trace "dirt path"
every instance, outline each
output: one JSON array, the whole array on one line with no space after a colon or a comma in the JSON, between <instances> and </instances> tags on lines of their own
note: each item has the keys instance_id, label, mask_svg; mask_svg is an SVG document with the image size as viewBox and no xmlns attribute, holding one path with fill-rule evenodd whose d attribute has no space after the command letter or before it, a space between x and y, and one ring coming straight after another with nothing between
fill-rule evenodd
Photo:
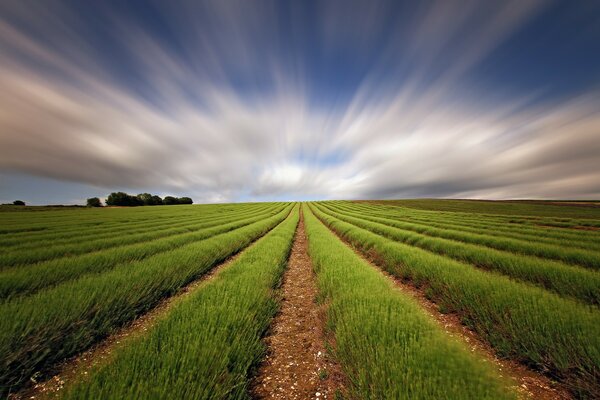
<instances>
[{"instance_id":1,"label":"dirt path","mask_svg":"<svg viewBox=\"0 0 600 400\"><path fill-rule=\"evenodd\" d=\"M340 369L328 355L325 347L324 312L315 302L317 292L311 260L308 254L307 241L304 226L302 213L281 289L282 298L280 311L274 319L270 333L265 339L268 349L268 354L260 366L251 391L254 398L263 399L334 399L336 391L341 389L343 380Z\"/></svg>"},{"instance_id":2,"label":"dirt path","mask_svg":"<svg viewBox=\"0 0 600 400\"><path fill-rule=\"evenodd\" d=\"M244 251L252 246L254 242L215 267L198 279L183 287L173 296L163 299L159 304L149 311L86 351L64 362L56 367L54 374L50 379L36 383L16 394L9 396L9 400L32 399L43 399L56 398L64 387L75 381L84 377L95 367L110 360L115 350L127 344L127 341L144 334L166 315L176 305L195 290L216 276L224 269L236 260Z\"/></svg>"},{"instance_id":3,"label":"dirt path","mask_svg":"<svg viewBox=\"0 0 600 400\"><path fill-rule=\"evenodd\" d=\"M441 327L449 335L465 343L471 351L498 371L500 376L509 377L515 383L514 388L521 399L552 400L569 400L573 399L572 395L564 388L544 375L532 370L517 362L497 357L493 348L476 334L461 323L458 314L444 314L440 312L437 304L429 300L425 295L425 288L418 289L411 285L382 270L376 263L377 255L367 257L343 239L332 230L332 231L340 240L373 268L393 282L398 290L413 297L420 305Z\"/></svg>"}]
</instances>

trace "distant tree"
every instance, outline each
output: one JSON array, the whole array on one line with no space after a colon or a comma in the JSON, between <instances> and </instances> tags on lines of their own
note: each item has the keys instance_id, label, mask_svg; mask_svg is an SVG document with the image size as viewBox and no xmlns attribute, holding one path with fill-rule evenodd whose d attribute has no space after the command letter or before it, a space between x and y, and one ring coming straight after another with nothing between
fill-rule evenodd
<instances>
[{"instance_id":1,"label":"distant tree","mask_svg":"<svg viewBox=\"0 0 600 400\"><path fill-rule=\"evenodd\" d=\"M132 196L123 192L113 192L108 197L106 201L106 205L111 206L143 206L164 205L193 204L193 200L188 197L183 197L179 198L172 196L167 196L163 199L159 196L148 193L141 193L136 196Z\"/></svg>"},{"instance_id":2,"label":"distant tree","mask_svg":"<svg viewBox=\"0 0 600 400\"><path fill-rule=\"evenodd\" d=\"M126 193L122 192L113 192L107 197L106 204L109 206L139 206L144 204L142 200L141 200L136 196L131 196Z\"/></svg>"},{"instance_id":3,"label":"distant tree","mask_svg":"<svg viewBox=\"0 0 600 400\"><path fill-rule=\"evenodd\" d=\"M139 194L136 196L145 206L162 205L163 201L160 196L149 194L151 193L141 193L143 194Z\"/></svg>"},{"instance_id":4,"label":"distant tree","mask_svg":"<svg viewBox=\"0 0 600 400\"><path fill-rule=\"evenodd\" d=\"M20 200L15 200L14 202L13 200L13 205L21 206L25 206L27 204L24 201Z\"/></svg>"},{"instance_id":5,"label":"distant tree","mask_svg":"<svg viewBox=\"0 0 600 400\"><path fill-rule=\"evenodd\" d=\"M162 205L163 203L163 201L161 197L157 195L153 195L152 198L152 205Z\"/></svg>"},{"instance_id":6,"label":"distant tree","mask_svg":"<svg viewBox=\"0 0 600 400\"><path fill-rule=\"evenodd\" d=\"M142 194L138 194L137 197L143 204L144 205L153 205L152 202L152 195L149 193L140 193Z\"/></svg>"},{"instance_id":7,"label":"distant tree","mask_svg":"<svg viewBox=\"0 0 600 400\"><path fill-rule=\"evenodd\" d=\"M107 206L122 206L129 205L128 195L126 193L122 192L111 192L107 198L106 202Z\"/></svg>"},{"instance_id":8,"label":"distant tree","mask_svg":"<svg viewBox=\"0 0 600 400\"><path fill-rule=\"evenodd\" d=\"M164 196L163 203L165 205L174 205L179 204L178 199L172 196L166 196L165 198Z\"/></svg>"},{"instance_id":9,"label":"distant tree","mask_svg":"<svg viewBox=\"0 0 600 400\"><path fill-rule=\"evenodd\" d=\"M87 207L102 207L102 204L99 198L97 197L87 198Z\"/></svg>"}]
</instances>

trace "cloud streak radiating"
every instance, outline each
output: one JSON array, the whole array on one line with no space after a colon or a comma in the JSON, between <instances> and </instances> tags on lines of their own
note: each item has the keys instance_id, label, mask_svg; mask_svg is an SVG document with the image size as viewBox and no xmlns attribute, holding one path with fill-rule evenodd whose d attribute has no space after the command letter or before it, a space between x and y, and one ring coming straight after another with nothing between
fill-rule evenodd
<instances>
[{"instance_id":1,"label":"cloud streak radiating","mask_svg":"<svg viewBox=\"0 0 600 400\"><path fill-rule=\"evenodd\" d=\"M538 1L468 2L441 1L423 2L307 2L247 1L105 2L91 5L72 1L8 1L0 4L0 173L17 174L22 178L57 180L107 191L117 188L192 195L196 201L217 201L331 198L462 197L485 198L587 198L600 196L600 57L589 52L600 38L590 3L575 7ZM10 200L14 184L0 181L2 200Z\"/></svg>"}]
</instances>

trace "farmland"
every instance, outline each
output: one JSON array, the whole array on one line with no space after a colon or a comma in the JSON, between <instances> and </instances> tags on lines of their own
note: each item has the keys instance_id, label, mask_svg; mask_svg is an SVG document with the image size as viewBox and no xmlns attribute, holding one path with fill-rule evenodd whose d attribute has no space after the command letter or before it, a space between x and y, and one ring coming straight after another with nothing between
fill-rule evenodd
<instances>
[{"instance_id":1,"label":"farmland","mask_svg":"<svg viewBox=\"0 0 600 400\"><path fill-rule=\"evenodd\" d=\"M0 213L0 396L11 398L54 398L77 399L122 398L240 399L251 398L435 399L600 398L600 209L597 203L547 202L487 202L452 200L399 200L395 201L341 201L159 206L138 208L8 209Z\"/></svg>"}]
</instances>

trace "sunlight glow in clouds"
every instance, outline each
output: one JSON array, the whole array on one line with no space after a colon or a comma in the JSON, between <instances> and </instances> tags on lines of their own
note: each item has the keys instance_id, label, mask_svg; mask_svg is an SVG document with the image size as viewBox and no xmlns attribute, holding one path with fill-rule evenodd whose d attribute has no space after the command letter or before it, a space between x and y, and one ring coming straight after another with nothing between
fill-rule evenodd
<instances>
[{"instance_id":1,"label":"sunlight glow in clouds","mask_svg":"<svg viewBox=\"0 0 600 400\"><path fill-rule=\"evenodd\" d=\"M600 43L600 9L582 1L577 8L537 1L467 2L437 1L420 3L323 1L319 2L229 1L101 2L93 5L75 1L5 1L0 4L0 201L9 201L19 194L11 176L17 173L21 181L44 179L68 182L86 198L91 185L101 194L117 189L191 195L197 202L216 201L324 198L460 197L491 198L600 198L600 121L599 56L590 43ZM565 15L559 30L539 33L546 41L562 37L546 50L558 58L555 64L529 59L519 68L512 66L529 54L517 44L535 40L537 28ZM29 201L44 203L44 192Z\"/></svg>"}]
</instances>

